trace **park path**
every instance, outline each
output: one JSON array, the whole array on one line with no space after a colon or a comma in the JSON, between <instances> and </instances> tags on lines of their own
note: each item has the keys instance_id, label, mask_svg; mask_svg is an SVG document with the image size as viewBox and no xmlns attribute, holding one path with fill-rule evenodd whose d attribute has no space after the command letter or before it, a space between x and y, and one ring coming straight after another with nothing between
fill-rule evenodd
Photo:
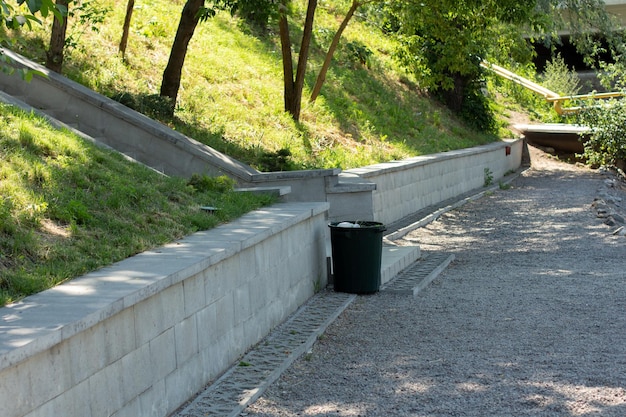
<instances>
[{"instance_id":1,"label":"park path","mask_svg":"<svg viewBox=\"0 0 626 417\"><path fill-rule=\"evenodd\" d=\"M254 403L241 414L251 417L272 416L485 416L626 417L626 237L617 234L599 218L591 203L601 194L614 196L617 208L626 208L626 192L609 176L555 160L531 148L532 167L517 178L509 189L502 189L447 213L436 221L405 236L405 243L418 243L425 252L455 254L455 261L416 298L384 291L371 296L360 296L328 327L309 353L302 356Z\"/></svg>"}]
</instances>

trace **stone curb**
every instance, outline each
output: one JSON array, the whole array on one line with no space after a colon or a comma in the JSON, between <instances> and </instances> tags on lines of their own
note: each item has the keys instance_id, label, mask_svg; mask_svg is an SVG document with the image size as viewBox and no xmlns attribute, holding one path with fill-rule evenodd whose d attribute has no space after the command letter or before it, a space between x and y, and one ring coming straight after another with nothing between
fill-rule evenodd
<instances>
[{"instance_id":1,"label":"stone curb","mask_svg":"<svg viewBox=\"0 0 626 417\"><path fill-rule=\"evenodd\" d=\"M493 185L454 203L438 209L415 222L386 235L384 238L387 241L391 241L400 239L415 229L422 227L438 219L442 215L448 212L480 198L486 194L500 189L502 185L507 185L517 178L529 168L525 167L518 170L513 174L509 176L504 180L500 181L497 185Z\"/></svg>"},{"instance_id":2,"label":"stone curb","mask_svg":"<svg viewBox=\"0 0 626 417\"><path fill-rule=\"evenodd\" d=\"M180 417L223 416L236 417L250 404L257 400L275 380L298 358L309 351L318 338L333 321L356 299L356 295L335 292L330 289L325 289L314 296L298 310L285 322L272 331L269 335L217 380L172 416Z\"/></svg>"}]
</instances>

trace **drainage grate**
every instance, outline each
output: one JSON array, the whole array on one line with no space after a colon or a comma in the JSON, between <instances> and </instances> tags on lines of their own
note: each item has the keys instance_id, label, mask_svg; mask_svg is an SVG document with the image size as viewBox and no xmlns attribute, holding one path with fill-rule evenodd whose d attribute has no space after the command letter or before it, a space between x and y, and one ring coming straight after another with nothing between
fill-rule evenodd
<instances>
[{"instance_id":1,"label":"drainage grate","mask_svg":"<svg viewBox=\"0 0 626 417\"><path fill-rule=\"evenodd\" d=\"M404 270L382 289L383 291L407 294L412 294L414 297L439 275L455 258L454 254L438 253L428 253L422 252L422 258Z\"/></svg>"},{"instance_id":2,"label":"drainage grate","mask_svg":"<svg viewBox=\"0 0 626 417\"><path fill-rule=\"evenodd\" d=\"M357 296L351 294L339 293L326 289L315 295L285 322L272 331L267 337L242 358L238 364L233 367L214 383L209 386L190 403L171 417L238 416L247 406L260 397L267 387L278 378L283 371L289 367L294 360L310 349L319 335L323 333L327 326L335 320Z\"/></svg>"}]
</instances>

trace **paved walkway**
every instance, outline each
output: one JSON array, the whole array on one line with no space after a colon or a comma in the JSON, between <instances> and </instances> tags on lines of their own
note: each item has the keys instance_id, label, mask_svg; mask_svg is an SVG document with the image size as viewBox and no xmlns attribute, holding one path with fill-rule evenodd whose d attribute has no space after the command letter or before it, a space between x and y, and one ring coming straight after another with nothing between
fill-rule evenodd
<instances>
[{"instance_id":1,"label":"paved walkway","mask_svg":"<svg viewBox=\"0 0 626 417\"><path fill-rule=\"evenodd\" d=\"M382 292L372 297L360 297L330 325L309 355L298 360L245 412L249 416L542 416L626 416L626 237L611 234L615 228L605 225L590 206L605 182L604 176L546 160L533 160L533 168L514 181L511 189L501 190L441 216L439 220L406 235L407 241L418 242L424 251L453 253L457 259L416 298Z\"/></svg>"},{"instance_id":2,"label":"paved walkway","mask_svg":"<svg viewBox=\"0 0 626 417\"><path fill-rule=\"evenodd\" d=\"M495 191L456 210L443 213L437 221L403 235L401 243L418 244L434 263L424 268L425 261L414 264L377 295L357 297L324 291L259 347L272 347L260 353L257 348L232 370L179 413L178 417L215 415L278 416L581 416L626 417L626 237L613 234L615 227L606 226L590 206L607 180L604 176L534 155L533 168L511 183L513 188ZM212 408L226 393L224 387L236 387L224 409ZM610 189L608 194L625 197L624 190ZM287 339L300 340L291 345L283 344ZM444 270L454 254L455 260Z\"/></svg>"}]
</instances>

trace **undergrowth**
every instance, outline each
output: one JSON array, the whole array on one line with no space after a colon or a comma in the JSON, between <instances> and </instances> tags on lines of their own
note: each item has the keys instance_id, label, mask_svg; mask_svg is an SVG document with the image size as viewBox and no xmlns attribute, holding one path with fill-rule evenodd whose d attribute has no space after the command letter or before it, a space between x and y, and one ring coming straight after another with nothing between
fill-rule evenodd
<instances>
[{"instance_id":1,"label":"undergrowth","mask_svg":"<svg viewBox=\"0 0 626 417\"><path fill-rule=\"evenodd\" d=\"M172 241L199 230L209 229L273 201L271 197L234 192L232 180L225 177L197 177L194 181L163 176L139 164L127 161L117 153L99 148L68 132L53 130L45 120L5 105L0 105L0 236L0 306L43 290L87 272ZM201 211L200 206L211 206L220 208L212 214Z\"/></svg>"},{"instance_id":2,"label":"undergrowth","mask_svg":"<svg viewBox=\"0 0 626 417\"><path fill-rule=\"evenodd\" d=\"M68 31L82 33L66 56L64 74L94 90L116 99L198 140L260 169L352 168L379 162L475 146L497 140L496 136L479 133L468 127L446 109L428 98L411 77L405 74L392 57L396 44L366 20L365 14L357 14L347 27L319 98L313 105L307 101L330 40L349 6L349 1L320 2L316 16L313 42L305 86L301 122L296 124L283 110L282 71L280 46L275 25L262 32L248 27L245 22L223 11L199 25L189 47L174 119L159 110L168 105L157 99L161 80L182 7L180 2L156 0L148 6L138 6L134 12L129 42L124 60L117 52L126 2L121 0L104 0L99 7L109 10L97 32L86 30L75 19L70 21ZM49 26L47 21L45 26L23 34L15 41L17 51L40 62L44 60ZM305 5L303 1L295 1L291 24L294 42L298 42Z\"/></svg>"}]
</instances>

